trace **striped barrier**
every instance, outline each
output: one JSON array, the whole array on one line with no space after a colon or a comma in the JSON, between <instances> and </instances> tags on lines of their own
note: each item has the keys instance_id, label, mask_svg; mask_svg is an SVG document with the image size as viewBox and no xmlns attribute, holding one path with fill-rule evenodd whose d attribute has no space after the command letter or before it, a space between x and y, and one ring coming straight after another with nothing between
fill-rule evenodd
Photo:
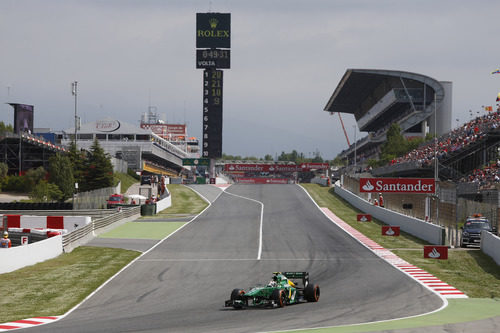
<instances>
[{"instance_id":1,"label":"striped barrier","mask_svg":"<svg viewBox=\"0 0 500 333\"><path fill-rule=\"evenodd\" d=\"M66 230L67 232L71 232L88 224L91 223L91 217L87 216L45 216L23 215L7 215L7 224L8 228L37 229L51 229Z\"/></svg>"}]
</instances>

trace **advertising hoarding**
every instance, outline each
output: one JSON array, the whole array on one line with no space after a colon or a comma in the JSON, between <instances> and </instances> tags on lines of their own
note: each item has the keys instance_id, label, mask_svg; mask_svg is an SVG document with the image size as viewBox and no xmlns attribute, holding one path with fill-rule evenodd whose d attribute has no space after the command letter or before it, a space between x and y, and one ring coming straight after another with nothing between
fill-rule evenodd
<instances>
[{"instance_id":1,"label":"advertising hoarding","mask_svg":"<svg viewBox=\"0 0 500 333\"><path fill-rule=\"evenodd\" d=\"M225 164L224 170L228 172L272 172L270 173L278 172L306 172L312 170L323 170L328 169L328 163L302 163L298 165L271 164L241 164L236 163L232 164Z\"/></svg>"},{"instance_id":2,"label":"advertising hoarding","mask_svg":"<svg viewBox=\"0 0 500 333\"><path fill-rule=\"evenodd\" d=\"M368 193L372 192L395 193L415 193L430 194L435 193L435 180L431 178L360 178L360 192Z\"/></svg>"},{"instance_id":3,"label":"advertising hoarding","mask_svg":"<svg viewBox=\"0 0 500 333\"><path fill-rule=\"evenodd\" d=\"M231 48L231 13L196 13L196 48Z\"/></svg>"}]
</instances>

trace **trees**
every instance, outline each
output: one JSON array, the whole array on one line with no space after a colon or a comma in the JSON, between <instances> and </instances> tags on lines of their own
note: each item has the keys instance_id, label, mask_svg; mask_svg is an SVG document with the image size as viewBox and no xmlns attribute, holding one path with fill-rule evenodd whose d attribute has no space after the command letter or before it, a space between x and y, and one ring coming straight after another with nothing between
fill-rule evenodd
<instances>
[{"instance_id":1,"label":"trees","mask_svg":"<svg viewBox=\"0 0 500 333\"><path fill-rule=\"evenodd\" d=\"M73 174L73 167L70 160L69 156L64 156L58 153L59 154L54 155L49 158L49 182L56 185L59 189L61 193L61 200L63 201L71 198L74 192L74 184L75 180Z\"/></svg>"},{"instance_id":2,"label":"trees","mask_svg":"<svg viewBox=\"0 0 500 333\"><path fill-rule=\"evenodd\" d=\"M0 121L0 135L6 135L4 134L8 132L12 133L13 132L13 128L11 124L7 125L2 121Z\"/></svg>"},{"instance_id":3,"label":"trees","mask_svg":"<svg viewBox=\"0 0 500 333\"><path fill-rule=\"evenodd\" d=\"M86 191L113 186L113 167L109 156L100 146L98 141L96 138L90 149L90 151L84 163L85 169L83 173L83 181L80 187L82 191Z\"/></svg>"}]
</instances>

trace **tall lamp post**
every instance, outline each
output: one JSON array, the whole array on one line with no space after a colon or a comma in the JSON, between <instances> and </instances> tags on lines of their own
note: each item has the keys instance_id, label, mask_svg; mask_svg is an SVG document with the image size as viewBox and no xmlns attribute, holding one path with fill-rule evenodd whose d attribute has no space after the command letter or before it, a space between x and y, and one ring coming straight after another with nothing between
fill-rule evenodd
<instances>
[{"instance_id":1,"label":"tall lamp post","mask_svg":"<svg viewBox=\"0 0 500 333\"><path fill-rule=\"evenodd\" d=\"M354 167L356 170L357 162L357 144L356 129L356 125L353 125L354 131ZM357 170L353 171L356 172L356 171Z\"/></svg>"},{"instance_id":2,"label":"tall lamp post","mask_svg":"<svg viewBox=\"0 0 500 333\"><path fill-rule=\"evenodd\" d=\"M75 144L75 148L76 150L77 140L77 132L78 126L77 107L77 81L73 81L75 82L72 82L72 94L74 97L74 108L75 113L74 115L75 119L74 121L75 129L74 138Z\"/></svg>"}]
</instances>

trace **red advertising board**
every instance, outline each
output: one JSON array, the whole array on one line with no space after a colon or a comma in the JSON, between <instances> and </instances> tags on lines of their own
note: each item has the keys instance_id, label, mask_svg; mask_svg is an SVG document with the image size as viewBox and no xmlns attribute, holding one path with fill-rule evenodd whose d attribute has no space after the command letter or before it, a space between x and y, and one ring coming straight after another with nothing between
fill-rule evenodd
<instances>
[{"instance_id":1,"label":"red advertising board","mask_svg":"<svg viewBox=\"0 0 500 333\"><path fill-rule=\"evenodd\" d=\"M365 222L369 222L373 219L372 218L371 214L357 214L357 221Z\"/></svg>"},{"instance_id":2,"label":"red advertising board","mask_svg":"<svg viewBox=\"0 0 500 333\"><path fill-rule=\"evenodd\" d=\"M243 164L235 163L233 164L225 164L224 169L227 172L268 172L272 173L287 172L304 172L312 170L323 170L328 169L329 165L328 163L303 163L299 165L270 164Z\"/></svg>"},{"instance_id":3,"label":"red advertising board","mask_svg":"<svg viewBox=\"0 0 500 333\"><path fill-rule=\"evenodd\" d=\"M182 124L153 124L141 123L140 127L144 129L151 129L153 133L163 137L168 136L187 136L186 125Z\"/></svg>"},{"instance_id":4,"label":"red advertising board","mask_svg":"<svg viewBox=\"0 0 500 333\"><path fill-rule=\"evenodd\" d=\"M298 171L296 165L292 165L270 164L239 164L225 164L225 171L232 172L269 172L273 173L278 172L294 172Z\"/></svg>"},{"instance_id":5,"label":"red advertising board","mask_svg":"<svg viewBox=\"0 0 500 333\"><path fill-rule=\"evenodd\" d=\"M299 166L302 171L308 171L312 169L321 170L325 170L329 168L329 164L327 163L316 163L310 162L312 163L301 163Z\"/></svg>"},{"instance_id":6,"label":"red advertising board","mask_svg":"<svg viewBox=\"0 0 500 333\"><path fill-rule=\"evenodd\" d=\"M288 184L288 179L274 178L235 178L236 182L246 184Z\"/></svg>"},{"instance_id":7,"label":"red advertising board","mask_svg":"<svg viewBox=\"0 0 500 333\"><path fill-rule=\"evenodd\" d=\"M424 258L439 259L448 259L448 248L447 246L429 245L425 245L424 248Z\"/></svg>"},{"instance_id":8,"label":"red advertising board","mask_svg":"<svg viewBox=\"0 0 500 333\"><path fill-rule=\"evenodd\" d=\"M382 235L385 236L399 236L400 234L400 227L398 226L382 226Z\"/></svg>"},{"instance_id":9,"label":"red advertising board","mask_svg":"<svg viewBox=\"0 0 500 333\"><path fill-rule=\"evenodd\" d=\"M435 193L435 181L431 178L360 178L360 192L373 192L396 193Z\"/></svg>"}]
</instances>

